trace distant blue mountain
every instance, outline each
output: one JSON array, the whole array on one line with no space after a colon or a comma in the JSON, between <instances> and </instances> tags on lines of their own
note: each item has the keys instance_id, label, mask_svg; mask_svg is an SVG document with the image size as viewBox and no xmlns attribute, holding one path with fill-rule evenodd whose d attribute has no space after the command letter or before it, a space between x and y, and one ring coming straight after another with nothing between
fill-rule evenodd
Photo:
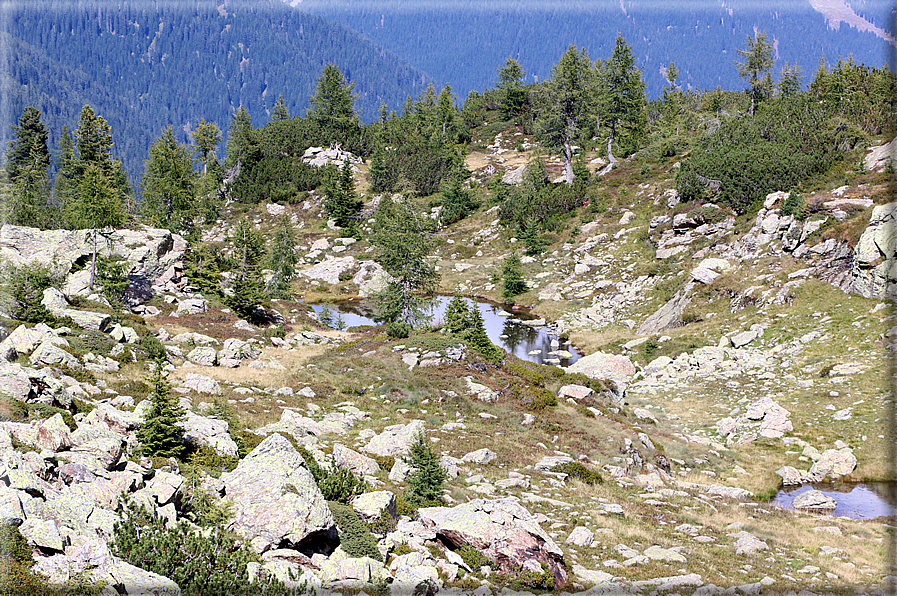
<instances>
[{"instance_id":1,"label":"distant blue mountain","mask_svg":"<svg viewBox=\"0 0 897 596\"><path fill-rule=\"evenodd\" d=\"M441 82L450 84L462 100L471 89L481 90L493 86L499 69L509 55L519 60L531 81L549 76L552 66L570 43L587 48L591 59L606 58L611 54L617 32L621 32L632 47L651 96L657 96L665 83L662 70L671 60L677 64L682 88L744 88L734 64L747 36L760 29L777 44L776 76L785 61L802 66L805 84L809 82L823 54L829 64L852 56L859 63L879 67L886 62L886 41L874 32L861 30L838 18L848 14L865 29L884 29L889 4L878 0L852 0L850 9L840 0L784 0L777 2L758 0L664 0L562 1L552 0L306 0L293 3L299 8L338 21L377 42Z\"/></svg>"}]
</instances>

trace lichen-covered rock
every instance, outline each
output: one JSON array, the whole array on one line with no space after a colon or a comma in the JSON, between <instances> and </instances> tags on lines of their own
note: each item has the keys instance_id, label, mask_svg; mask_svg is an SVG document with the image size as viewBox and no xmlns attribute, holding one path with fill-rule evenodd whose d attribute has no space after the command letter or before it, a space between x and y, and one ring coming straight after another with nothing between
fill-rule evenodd
<instances>
[{"instance_id":1,"label":"lichen-covered rock","mask_svg":"<svg viewBox=\"0 0 897 596\"><path fill-rule=\"evenodd\" d=\"M235 470L221 476L226 499L233 504L234 515L228 527L246 538L258 553L275 548L293 548L300 550L314 540L323 543L335 539L336 531L332 516L300 453L282 435L274 434L265 439L242 460Z\"/></svg>"},{"instance_id":2,"label":"lichen-covered rock","mask_svg":"<svg viewBox=\"0 0 897 596\"><path fill-rule=\"evenodd\" d=\"M356 496L351 503L352 508L361 519L368 522L374 521L379 519L384 511L394 518L398 517L397 510L397 506L395 494L390 491L375 491Z\"/></svg>"},{"instance_id":3,"label":"lichen-covered rock","mask_svg":"<svg viewBox=\"0 0 897 596\"><path fill-rule=\"evenodd\" d=\"M348 469L357 475L373 475L380 471L378 463L374 460L342 445L336 442L333 446L332 455L334 463L339 467Z\"/></svg>"},{"instance_id":4,"label":"lichen-covered rock","mask_svg":"<svg viewBox=\"0 0 897 596\"><path fill-rule=\"evenodd\" d=\"M629 358L626 356L597 352L581 358L565 369L569 373L582 373L593 379L603 379L616 381L622 383L626 382L637 371Z\"/></svg>"},{"instance_id":5,"label":"lichen-covered rock","mask_svg":"<svg viewBox=\"0 0 897 596\"><path fill-rule=\"evenodd\" d=\"M789 486L800 485L802 482L802 477L800 472L796 469L790 466L784 466L775 472L782 477L782 482L784 486Z\"/></svg>"},{"instance_id":6,"label":"lichen-covered rock","mask_svg":"<svg viewBox=\"0 0 897 596\"><path fill-rule=\"evenodd\" d=\"M369 442L362 449L369 453L380 456L394 456L407 454L413 441L420 433L425 432L426 426L423 420L413 420L406 425L393 425L385 428L383 432L371 438Z\"/></svg>"},{"instance_id":7,"label":"lichen-covered rock","mask_svg":"<svg viewBox=\"0 0 897 596\"><path fill-rule=\"evenodd\" d=\"M521 504L512 499L490 500L477 499L451 508L445 507L423 508L419 510L420 521L426 526L433 529L440 540L456 548L468 545L482 552L502 573L519 572L529 560L537 564L544 563L552 570L556 587L567 582L567 573L564 567L563 553L547 533L543 531L534 518Z\"/></svg>"},{"instance_id":8,"label":"lichen-covered rock","mask_svg":"<svg viewBox=\"0 0 897 596\"><path fill-rule=\"evenodd\" d=\"M253 344L234 338L230 338L225 340L222 348L218 354L219 359L250 360L257 358L261 354L261 350Z\"/></svg>"},{"instance_id":9,"label":"lichen-covered rock","mask_svg":"<svg viewBox=\"0 0 897 596\"><path fill-rule=\"evenodd\" d=\"M213 395L220 395L222 392L220 385L217 381L206 376L194 373L186 373L183 385L188 388L199 393L205 393Z\"/></svg>"},{"instance_id":10,"label":"lichen-covered rock","mask_svg":"<svg viewBox=\"0 0 897 596\"><path fill-rule=\"evenodd\" d=\"M63 293L57 289L52 287L44 290L41 304L52 314L57 317L69 317L77 326L87 329L98 331L102 331L107 327L111 320L110 316L106 314L80 310L71 308Z\"/></svg>"},{"instance_id":11,"label":"lichen-covered rock","mask_svg":"<svg viewBox=\"0 0 897 596\"><path fill-rule=\"evenodd\" d=\"M809 490L798 495L792 502L792 506L796 509L801 509L815 511L830 511L837 508L837 503L835 499L826 495L820 491L816 490Z\"/></svg>"},{"instance_id":12,"label":"lichen-covered rock","mask_svg":"<svg viewBox=\"0 0 897 596\"><path fill-rule=\"evenodd\" d=\"M40 448L54 452L71 447L73 443L70 435L70 431L63 419L61 414L58 413L37 425L35 442Z\"/></svg>"},{"instance_id":13,"label":"lichen-covered rock","mask_svg":"<svg viewBox=\"0 0 897 596\"><path fill-rule=\"evenodd\" d=\"M214 348L207 346L199 346L191 350L187 355L187 360L198 365L211 367L217 365L217 353Z\"/></svg>"},{"instance_id":14,"label":"lichen-covered rock","mask_svg":"<svg viewBox=\"0 0 897 596\"><path fill-rule=\"evenodd\" d=\"M202 298L181 299L178 303L177 313L179 316L184 315L189 315L205 313L208 309L208 304L206 300Z\"/></svg>"},{"instance_id":15,"label":"lichen-covered rock","mask_svg":"<svg viewBox=\"0 0 897 596\"><path fill-rule=\"evenodd\" d=\"M74 369L81 368L82 365L76 357L64 350L48 342L44 342L33 352L29 358L29 363L33 366L47 365L50 366L63 366Z\"/></svg>"},{"instance_id":16,"label":"lichen-covered rock","mask_svg":"<svg viewBox=\"0 0 897 596\"><path fill-rule=\"evenodd\" d=\"M850 474L856 468L857 460L849 446L841 449L830 449L823 452L820 457L811 467L807 474L807 480L810 482L818 482L825 478L836 478Z\"/></svg>"},{"instance_id":17,"label":"lichen-covered rock","mask_svg":"<svg viewBox=\"0 0 897 596\"><path fill-rule=\"evenodd\" d=\"M201 416L189 410L185 414L185 418L180 424L185 430L185 439L193 445L205 445L210 447L220 455L228 457L235 457L238 453L238 447L230 435L228 421Z\"/></svg>"}]
</instances>

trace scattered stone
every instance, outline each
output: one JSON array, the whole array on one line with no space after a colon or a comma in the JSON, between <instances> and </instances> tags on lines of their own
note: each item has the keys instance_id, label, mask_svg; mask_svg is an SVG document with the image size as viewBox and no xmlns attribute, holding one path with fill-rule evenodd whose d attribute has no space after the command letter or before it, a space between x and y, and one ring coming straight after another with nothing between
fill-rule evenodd
<instances>
[{"instance_id":1,"label":"scattered stone","mask_svg":"<svg viewBox=\"0 0 897 596\"><path fill-rule=\"evenodd\" d=\"M816 490L809 490L799 495L793 500L792 505L795 509L803 509L817 511L825 511L837 509L837 503L835 499L826 495L820 491Z\"/></svg>"}]
</instances>

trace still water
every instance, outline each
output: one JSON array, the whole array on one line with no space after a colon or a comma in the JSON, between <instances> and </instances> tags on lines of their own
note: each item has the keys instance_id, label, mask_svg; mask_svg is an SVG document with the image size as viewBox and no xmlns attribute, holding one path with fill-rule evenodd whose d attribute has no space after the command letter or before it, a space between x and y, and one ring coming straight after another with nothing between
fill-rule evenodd
<instances>
[{"instance_id":1,"label":"still water","mask_svg":"<svg viewBox=\"0 0 897 596\"><path fill-rule=\"evenodd\" d=\"M771 504L787 509L793 509L792 503L795 498L804 492L815 489L836 500L837 508L827 514L837 517L843 516L855 519L870 519L886 516L897 516L897 484L885 482L869 482L865 483L822 483L813 485L809 484L787 488L779 491Z\"/></svg>"},{"instance_id":2,"label":"still water","mask_svg":"<svg viewBox=\"0 0 897 596\"><path fill-rule=\"evenodd\" d=\"M580 358L579 354L569 344L565 344L545 327L534 327L524 324L523 320L533 318L526 314L509 310L497 304L467 299L468 307L474 304L483 317L487 335L491 342L522 359L542 364L558 364L568 366ZM362 302L339 302L327 305L311 305L320 320L322 310L329 309L331 313L331 327L344 329L355 326L376 325L372 313ZM450 297L440 296L435 299L431 322L435 324L440 324ZM569 351L569 357L565 354L549 354L557 350ZM560 343L552 347L552 341Z\"/></svg>"}]
</instances>

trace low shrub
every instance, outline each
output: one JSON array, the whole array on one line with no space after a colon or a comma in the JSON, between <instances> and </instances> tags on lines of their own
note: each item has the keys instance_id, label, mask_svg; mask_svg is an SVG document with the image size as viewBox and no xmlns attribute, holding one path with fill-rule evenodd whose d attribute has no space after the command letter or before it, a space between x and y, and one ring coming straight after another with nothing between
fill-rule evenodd
<instances>
[{"instance_id":1,"label":"low shrub","mask_svg":"<svg viewBox=\"0 0 897 596\"><path fill-rule=\"evenodd\" d=\"M571 478L577 479L589 485L594 485L603 483L603 479L599 472L589 468L580 462L576 461L567 462L555 468L554 471L566 474Z\"/></svg>"},{"instance_id":2,"label":"low shrub","mask_svg":"<svg viewBox=\"0 0 897 596\"><path fill-rule=\"evenodd\" d=\"M148 359L153 360L167 359L167 352L161 341L155 336L150 334L146 334L141 337L138 343L139 347L146 352Z\"/></svg>"},{"instance_id":3,"label":"low shrub","mask_svg":"<svg viewBox=\"0 0 897 596\"><path fill-rule=\"evenodd\" d=\"M366 523L371 533L381 535L385 535L395 530L397 526L397 521L385 508L376 520Z\"/></svg>"},{"instance_id":4,"label":"low shrub","mask_svg":"<svg viewBox=\"0 0 897 596\"><path fill-rule=\"evenodd\" d=\"M382 556L377 547L377 543L367 526L357 515L351 507L342 503L328 501L328 505L333 515L337 527L342 549L351 557L369 557L379 561L383 560Z\"/></svg>"},{"instance_id":5,"label":"low shrub","mask_svg":"<svg viewBox=\"0 0 897 596\"><path fill-rule=\"evenodd\" d=\"M144 509L137 509L125 504L121 512L126 520L115 523L113 540L110 546L113 553L132 565L168 577L178 584L184 596L216 596L227 594L231 596L284 595L291 593L281 582L272 576L251 580L247 568L248 562L259 562L258 557L243 545L242 541L233 533L214 527L204 532L190 528L182 523L166 527L164 520L153 516Z\"/></svg>"},{"instance_id":6,"label":"low shrub","mask_svg":"<svg viewBox=\"0 0 897 596\"><path fill-rule=\"evenodd\" d=\"M319 489L326 500L346 504L355 496L364 493L367 489L367 484L365 480L355 475L350 469L339 467L331 457L329 469L322 467L306 449L301 446L298 450L303 457Z\"/></svg>"},{"instance_id":7,"label":"low shrub","mask_svg":"<svg viewBox=\"0 0 897 596\"><path fill-rule=\"evenodd\" d=\"M477 549L469 545L464 545L456 551L456 552L462 559L467 566L474 572L479 572L480 568L491 563L491 561Z\"/></svg>"},{"instance_id":8,"label":"low shrub","mask_svg":"<svg viewBox=\"0 0 897 596\"><path fill-rule=\"evenodd\" d=\"M69 337L68 341L73 351L78 355L82 355L90 352L96 355L107 357L116 344L116 342L106 334L99 331L89 330L85 329Z\"/></svg>"},{"instance_id":9,"label":"low shrub","mask_svg":"<svg viewBox=\"0 0 897 596\"><path fill-rule=\"evenodd\" d=\"M46 323L52 325L57 324L57 319L41 304L44 290L51 287L58 287L64 282L64 276L54 271L50 266L28 265L20 267L5 266L0 277L4 281L0 287L0 308L9 313L12 318L29 323Z\"/></svg>"},{"instance_id":10,"label":"low shrub","mask_svg":"<svg viewBox=\"0 0 897 596\"><path fill-rule=\"evenodd\" d=\"M513 587L523 589L548 590L554 589L554 574L545 562L541 562L541 571L532 570L523 572L512 582Z\"/></svg>"}]
</instances>

